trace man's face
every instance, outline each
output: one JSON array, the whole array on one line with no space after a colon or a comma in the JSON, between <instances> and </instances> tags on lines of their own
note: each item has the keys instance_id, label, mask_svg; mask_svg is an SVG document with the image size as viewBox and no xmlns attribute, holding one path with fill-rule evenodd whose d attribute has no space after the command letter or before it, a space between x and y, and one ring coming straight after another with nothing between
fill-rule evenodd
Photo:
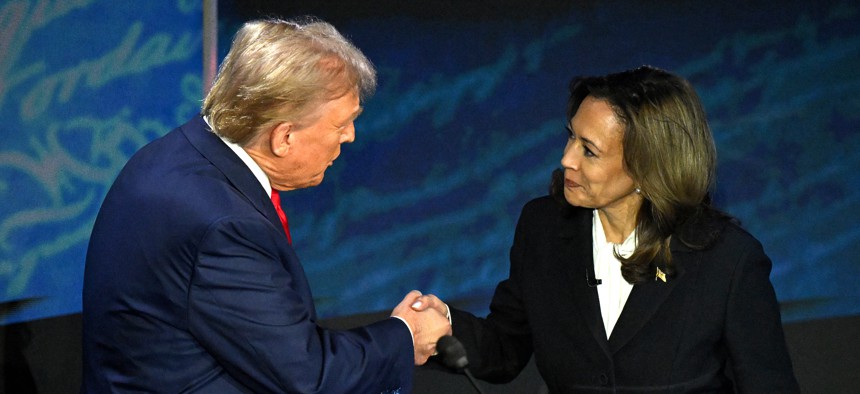
<instances>
[{"instance_id":1,"label":"man's face","mask_svg":"<svg viewBox=\"0 0 860 394\"><path fill-rule=\"evenodd\" d=\"M273 188L280 190L290 190L315 186L321 183L326 170L340 154L340 144L353 142L355 138L354 121L362 111L357 93L351 92L343 96L326 102L306 118L308 123L294 125L288 134L289 148L286 155L273 160L274 172L269 174Z\"/></svg>"}]
</instances>

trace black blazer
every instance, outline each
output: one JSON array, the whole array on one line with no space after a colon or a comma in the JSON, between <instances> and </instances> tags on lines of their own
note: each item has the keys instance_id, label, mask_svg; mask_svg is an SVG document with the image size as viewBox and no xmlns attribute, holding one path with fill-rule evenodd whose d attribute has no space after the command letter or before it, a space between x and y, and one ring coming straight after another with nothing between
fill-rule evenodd
<instances>
[{"instance_id":1,"label":"black blazer","mask_svg":"<svg viewBox=\"0 0 860 394\"><path fill-rule=\"evenodd\" d=\"M511 255L510 277L498 285L486 320L456 309L452 311L454 334L466 347L473 375L494 382L504 382L516 376L534 353L537 366L551 392L732 392L761 392L790 393L799 391L785 344L777 301L769 277L771 263L757 240L734 224L726 224L715 244L707 250L695 251L674 240L670 246L677 274L666 282L652 281L635 285L608 341L601 317L597 289L586 278L586 271L593 267L592 246L592 209L575 208L572 215L562 215L558 204L548 196L531 201L524 207L517 228Z\"/></svg>"}]
</instances>

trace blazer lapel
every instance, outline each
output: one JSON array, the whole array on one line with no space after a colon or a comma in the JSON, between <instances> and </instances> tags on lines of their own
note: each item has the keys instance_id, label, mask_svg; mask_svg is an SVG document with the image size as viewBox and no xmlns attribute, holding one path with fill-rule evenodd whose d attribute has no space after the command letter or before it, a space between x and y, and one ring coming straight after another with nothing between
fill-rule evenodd
<instances>
[{"instance_id":1,"label":"blazer lapel","mask_svg":"<svg viewBox=\"0 0 860 394\"><path fill-rule=\"evenodd\" d=\"M181 127L182 132L193 146L208 160L223 173L228 180L243 196L277 228L281 228L282 226L270 198L251 171L242 161L208 126L202 116L198 116Z\"/></svg>"},{"instance_id":2,"label":"blazer lapel","mask_svg":"<svg viewBox=\"0 0 860 394\"><path fill-rule=\"evenodd\" d=\"M626 303L609 339L609 345L612 352L616 352L631 340L656 312L684 277L687 270L682 262L690 250L673 240L671 246L673 257L677 271L674 277L669 278L664 282L655 278L646 282L634 285Z\"/></svg>"},{"instance_id":3,"label":"blazer lapel","mask_svg":"<svg viewBox=\"0 0 860 394\"><path fill-rule=\"evenodd\" d=\"M580 312L594 338L604 351L609 355L609 349L605 330L600 311L598 294L596 287L588 285L588 278L594 278L593 264L591 221L591 210L578 211L569 218L562 219L562 224L559 234L559 266L568 267L567 274L574 300L574 305Z\"/></svg>"}]
</instances>

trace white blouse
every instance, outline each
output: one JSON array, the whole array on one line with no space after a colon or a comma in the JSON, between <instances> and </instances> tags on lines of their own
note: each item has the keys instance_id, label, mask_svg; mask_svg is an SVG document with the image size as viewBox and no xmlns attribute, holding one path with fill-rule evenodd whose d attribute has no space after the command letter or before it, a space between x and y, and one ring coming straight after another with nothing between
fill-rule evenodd
<instances>
[{"instance_id":1,"label":"white blouse","mask_svg":"<svg viewBox=\"0 0 860 394\"><path fill-rule=\"evenodd\" d=\"M622 244L618 244L607 242L603 227L597 210L593 211L593 254L595 277L603 282L597 288L600 304L601 314L608 339L620 315L633 286L624 279L621 273L621 262L615 257L614 252L617 248L619 255L626 258L632 254L636 246L636 233L635 228Z\"/></svg>"}]
</instances>

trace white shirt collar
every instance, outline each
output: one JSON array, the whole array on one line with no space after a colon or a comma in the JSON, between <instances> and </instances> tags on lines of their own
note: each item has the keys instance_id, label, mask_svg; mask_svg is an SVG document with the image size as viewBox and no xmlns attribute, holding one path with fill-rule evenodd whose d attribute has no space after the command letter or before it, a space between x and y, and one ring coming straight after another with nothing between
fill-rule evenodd
<instances>
[{"instance_id":1,"label":"white shirt collar","mask_svg":"<svg viewBox=\"0 0 860 394\"><path fill-rule=\"evenodd\" d=\"M250 170L254 175L268 195L271 197L271 185L267 176L263 170L243 148L237 144L233 143L216 133L215 133L241 160ZM209 121L208 117L204 115L204 120L212 131L214 132L214 128Z\"/></svg>"}]
</instances>

